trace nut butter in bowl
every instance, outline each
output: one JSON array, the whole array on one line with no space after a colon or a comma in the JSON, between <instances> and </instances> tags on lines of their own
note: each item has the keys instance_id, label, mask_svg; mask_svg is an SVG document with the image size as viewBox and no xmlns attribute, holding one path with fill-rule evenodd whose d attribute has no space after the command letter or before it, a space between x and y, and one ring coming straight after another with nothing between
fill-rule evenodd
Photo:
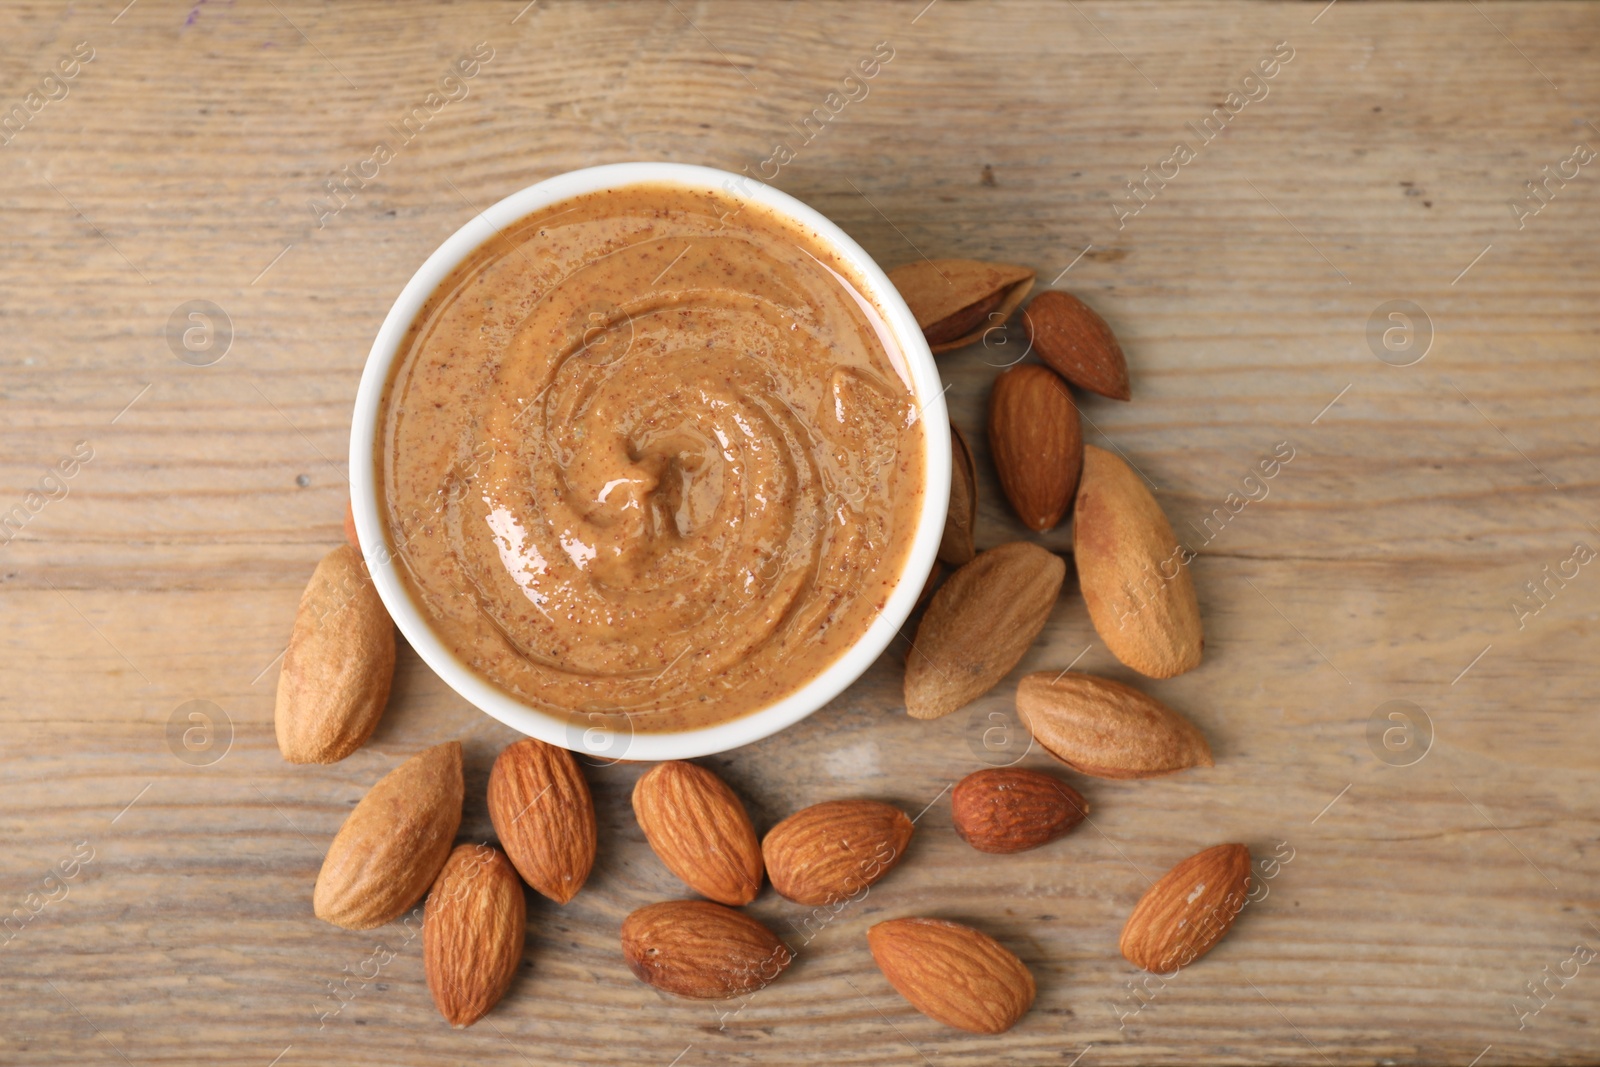
<instances>
[{"instance_id":1,"label":"nut butter in bowl","mask_svg":"<svg viewBox=\"0 0 1600 1067\"><path fill-rule=\"evenodd\" d=\"M922 332L882 271L836 226L792 197L738 175L680 164L632 163L575 171L520 191L472 220L432 255L403 291L379 332L361 382L352 432L351 477L357 529L380 595L414 649L465 699L524 733L596 756L645 760L699 756L763 738L819 708L868 668L903 624L933 563L947 504L950 455L942 389Z\"/></svg>"}]
</instances>

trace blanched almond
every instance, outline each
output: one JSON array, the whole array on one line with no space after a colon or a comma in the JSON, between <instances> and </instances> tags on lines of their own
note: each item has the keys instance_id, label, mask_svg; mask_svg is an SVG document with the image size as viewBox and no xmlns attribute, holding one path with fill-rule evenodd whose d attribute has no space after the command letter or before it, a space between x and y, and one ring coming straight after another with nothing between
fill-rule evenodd
<instances>
[{"instance_id":1,"label":"blanched almond","mask_svg":"<svg viewBox=\"0 0 1600 1067\"><path fill-rule=\"evenodd\" d=\"M1055 673L1047 671L1026 675L1018 685L1016 704L1023 722L1044 749L1080 773L1104 778L1146 778L1214 764L1208 743L1193 724L1152 697L1113 680L1076 672Z\"/></svg>"},{"instance_id":2,"label":"blanched almond","mask_svg":"<svg viewBox=\"0 0 1600 1067\"><path fill-rule=\"evenodd\" d=\"M329 847L316 881L313 898L316 917L347 929L364 931L399 918L425 894L446 861L461 820L464 794L461 745L453 741L423 751L382 777L350 813Z\"/></svg>"},{"instance_id":3,"label":"blanched almond","mask_svg":"<svg viewBox=\"0 0 1600 1067\"><path fill-rule=\"evenodd\" d=\"M1164 513L1139 474L1115 454L1093 446L1086 446L1074 514L1074 553L1083 597L1095 630L1118 660L1149 677L1170 678L1200 665L1204 643L1196 592L1188 567L1194 553L1178 542Z\"/></svg>"},{"instance_id":4,"label":"blanched almond","mask_svg":"<svg viewBox=\"0 0 1600 1067\"><path fill-rule=\"evenodd\" d=\"M989 691L1019 662L1047 623L1065 577L1065 563L1051 552L1027 542L1012 542L984 552L955 572L938 588L921 620L907 657L904 690L907 712L915 718L930 719L946 715Z\"/></svg>"},{"instance_id":5,"label":"blanched almond","mask_svg":"<svg viewBox=\"0 0 1600 1067\"><path fill-rule=\"evenodd\" d=\"M396 653L395 628L356 549L344 544L323 557L302 595L279 677L274 716L276 736L282 757L293 763L335 763L350 755L372 735L385 709L393 677Z\"/></svg>"}]
</instances>

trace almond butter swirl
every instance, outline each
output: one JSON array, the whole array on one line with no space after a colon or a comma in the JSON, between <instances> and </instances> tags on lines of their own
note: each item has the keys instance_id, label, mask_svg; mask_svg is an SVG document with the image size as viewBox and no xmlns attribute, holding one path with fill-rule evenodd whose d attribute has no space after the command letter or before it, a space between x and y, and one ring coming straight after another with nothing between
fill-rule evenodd
<instances>
[{"instance_id":1,"label":"almond butter swirl","mask_svg":"<svg viewBox=\"0 0 1600 1067\"><path fill-rule=\"evenodd\" d=\"M384 398L378 478L390 542L414 599L448 647L469 667L517 697L582 722L591 713L625 716L634 731L676 730L722 722L768 705L819 675L869 627L897 581L913 537L924 490L923 425L902 352L840 258L792 223L731 197L667 185L640 185L561 202L521 221L487 244L440 286L411 327Z\"/></svg>"}]
</instances>

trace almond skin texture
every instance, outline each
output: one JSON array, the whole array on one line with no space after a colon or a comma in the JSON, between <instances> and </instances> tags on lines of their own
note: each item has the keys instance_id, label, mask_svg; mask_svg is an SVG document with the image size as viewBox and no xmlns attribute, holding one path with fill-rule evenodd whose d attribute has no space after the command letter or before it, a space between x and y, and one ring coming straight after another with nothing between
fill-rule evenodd
<instances>
[{"instance_id":1,"label":"almond skin texture","mask_svg":"<svg viewBox=\"0 0 1600 1067\"><path fill-rule=\"evenodd\" d=\"M691 889L722 904L737 906L749 903L761 889L763 874L762 852L752 824L741 801L719 776L700 766L682 761L668 761L658 764L639 779L631 798L636 818L653 850L666 866Z\"/></svg>"},{"instance_id":2,"label":"almond skin texture","mask_svg":"<svg viewBox=\"0 0 1600 1067\"><path fill-rule=\"evenodd\" d=\"M752 993L776 979L793 960L793 952L764 925L742 913L709 901L668 901L637 909L622 924L621 943L627 965L640 980L674 995L695 999L723 999Z\"/></svg>"},{"instance_id":3,"label":"almond skin texture","mask_svg":"<svg viewBox=\"0 0 1600 1067\"><path fill-rule=\"evenodd\" d=\"M979 340L987 330L1001 325L1012 315L1033 286L1035 272L1023 266L956 259L914 261L889 272L889 278L906 301L934 354L956 349Z\"/></svg>"},{"instance_id":4,"label":"almond skin texture","mask_svg":"<svg viewBox=\"0 0 1600 1067\"><path fill-rule=\"evenodd\" d=\"M301 598L279 678L274 718L276 735L282 757L293 763L336 763L351 754L372 735L385 708L392 683L396 655L395 628L357 552L346 544L333 550L319 562Z\"/></svg>"},{"instance_id":5,"label":"almond skin texture","mask_svg":"<svg viewBox=\"0 0 1600 1067\"><path fill-rule=\"evenodd\" d=\"M426 981L436 1006L453 1028L469 1027L496 1006L510 985L522 956L525 940L527 907L522 884L513 866L502 852L486 844L456 846L434 882L424 910L423 951Z\"/></svg>"},{"instance_id":6,"label":"almond skin texture","mask_svg":"<svg viewBox=\"0 0 1600 1067\"><path fill-rule=\"evenodd\" d=\"M423 751L384 776L352 810L330 846L318 876L312 898L316 917L349 930L366 930L399 918L424 895L445 863L461 820L464 794L461 746L454 740Z\"/></svg>"},{"instance_id":7,"label":"almond skin texture","mask_svg":"<svg viewBox=\"0 0 1600 1067\"><path fill-rule=\"evenodd\" d=\"M1116 337L1100 315L1072 294L1057 289L1040 293L1024 311L1023 318L1033 352L1071 384L1109 398L1126 401L1131 398L1126 361Z\"/></svg>"},{"instance_id":8,"label":"almond skin texture","mask_svg":"<svg viewBox=\"0 0 1600 1067\"><path fill-rule=\"evenodd\" d=\"M830 905L858 894L885 876L902 858L914 828L910 819L895 806L870 800L843 800L818 803L800 811L771 828L761 845L773 887L785 898L803 905Z\"/></svg>"},{"instance_id":9,"label":"almond skin texture","mask_svg":"<svg viewBox=\"0 0 1600 1067\"><path fill-rule=\"evenodd\" d=\"M594 863L597 841L595 812L590 790L571 751L528 737L507 746L497 757L490 776L487 794L489 814L499 840L522 879L547 898L564 905L582 888Z\"/></svg>"},{"instance_id":10,"label":"almond skin texture","mask_svg":"<svg viewBox=\"0 0 1600 1067\"><path fill-rule=\"evenodd\" d=\"M1190 721L1148 695L1122 683L1088 674L1069 672L1059 675L1048 671L1026 675L1018 685L1016 703L1022 722L1045 750L1076 771L1096 777L1119 779L1156 777L1195 767L1213 767L1212 753L1203 735Z\"/></svg>"},{"instance_id":11,"label":"almond skin texture","mask_svg":"<svg viewBox=\"0 0 1600 1067\"><path fill-rule=\"evenodd\" d=\"M1134 965L1151 972L1168 973L1190 964L1211 949L1230 928L1246 901L1251 879L1251 856L1245 844L1216 845L1177 864L1142 896L1128 920L1120 938L1120 952Z\"/></svg>"},{"instance_id":12,"label":"almond skin texture","mask_svg":"<svg viewBox=\"0 0 1600 1067\"><path fill-rule=\"evenodd\" d=\"M952 810L956 831L973 849L990 854L1008 854L1037 848L1067 834L1083 820L1090 809L1081 794L1057 778L1038 771L1008 767L981 770L967 776L952 791Z\"/></svg>"},{"instance_id":13,"label":"almond skin texture","mask_svg":"<svg viewBox=\"0 0 1600 1067\"><path fill-rule=\"evenodd\" d=\"M957 923L927 918L904 918L880 923L867 930L868 944L874 960L894 988L924 1015L949 1026L979 1034L999 1034L1013 1027L1029 1009L1035 997L1035 981L1023 962L985 933Z\"/></svg>"},{"instance_id":14,"label":"almond skin texture","mask_svg":"<svg viewBox=\"0 0 1600 1067\"><path fill-rule=\"evenodd\" d=\"M950 496L944 530L938 553L938 560L952 566L960 566L970 561L975 554L974 533L976 528L977 476L975 460L960 430L953 423L951 427L952 461L952 475Z\"/></svg>"},{"instance_id":15,"label":"almond skin texture","mask_svg":"<svg viewBox=\"0 0 1600 1067\"><path fill-rule=\"evenodd\" d=\"M1017 514L1030 529L1043 532L1057 525L1072 503L1083 462L1083 446L1078 412L1065 383L1049 368L1024 363L1005 371L996 379L990 395L988 431L991 453L1003 491Z\"/></svg>"},{"instance_id":16,"label":"almond skin texture","mask_svg":"<svg viewBox=\"0 0 1600 1067\"><path fill-rule=\"evenodd\" d=\"M1169 678L1195 668L1201 661L1204 642L1196 594L1188 566L1194 554L1176 540L1167 519L1141 477L1116 455L1093 446L1085 446L1072 535L1079 582L1090 618L1099 636L1122 663L1150 677Z\"/></svg>"},{"instance_id":17,"label":"almond skin texture","mask_svg":"<svg viewBox=\"0 0 1600 1067\"><path fill-rule=\"evenodd\" d=\"M904 692L907 711L913 718L932 719L946 715L989 691L1020 661L1049 619L1065 575L1065 562L1045 549L1026 542L1011 542L980 554L949 577L936 591L919 625L906 661Z\"/></svg>"}]
</instances>

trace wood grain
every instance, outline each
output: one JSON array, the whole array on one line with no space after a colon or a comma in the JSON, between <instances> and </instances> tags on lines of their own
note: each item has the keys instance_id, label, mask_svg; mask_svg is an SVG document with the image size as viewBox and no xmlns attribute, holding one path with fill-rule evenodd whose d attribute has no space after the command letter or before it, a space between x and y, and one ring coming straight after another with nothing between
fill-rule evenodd
<instances>
[{"instance_id":1,"label":"wood grain","mask_svg":"<svg viewBox=\"0 0 1600 1067\"><path fill-rule=\"evenodd\" d=\"M1520 227L1509 205L1582 142L1600 148L1600 6L1558 3L791 3L314 5L113 2L0 9L3 115L82 41L95 57L1 149L0 514L17 505L80 440L94 455L0 550L0 916L54 897L0 940L0 1061L11 1064L827 1063L831 1064L1580 1063L1592 1060L1600 981L1590 966L1516 1010L1528 982L1571 971L1574 944L1600 945L1596 624L1600 571L1587 565L1520 626L1512 601L1581 542L1598 547L1600 172L1587 165ZM349 411L366 350L392 299L425 255L483 206L535 180L592 163L655 157L757 172L779 142L795 149L774 182L837 220L885 265L945 255L1028 263L1102 312L1129 354L1134 402L1082 399L1087 440L1121 450L1154 485L1176 528L1193 532L1208 659L1196 672L1143 687L1199 724L1216 750L1215 769L1145 782L1080 781L1093 821L1043 850L1005 857L974 854L952 831L946 786L972 769L1025 756L1007 685L945 720L913 723L900 708L901 645L832 705L778 738L706 761L747 799L759 831L809 802L864 794L922 813L907 859L857 906L820 918L764 892L751 911L790 938L799 960L771 989L721 1008L670 1000L631 978L617 944L623 915L682 890L649 851L627 807L638 766L591 767L602 845L590 886L565 908L533 901L525 965L503 1004L471 1031L451 1032L428 1001L418 940L401 924L358 935L313 920L309 892L323 853L347 811L379 776L427 745L460 737L468 760L464 841L491 837L483 793L493 756L513 735L460 701L402 647L393 701L372 743L335 767L287 766L272 741L272 688L298 596L317 559L340 540ZM1010 1034L982 1039L939 1027L898 998L870 963L865 928L907 914L955 918L995 935L1037 975L1038 1003ZM1117 934L1148 881L1200 847L1231 839L1293 857L1207 958L1137 999ZM980 548L1022 535L995 487L981 420L989 381L1019 350L1016 332L943 358L954 416L980 455ZM478 41L495 49L477 77L324 226L308 205L343 167L357 165ZM1114 208L1282 42L1295 57L1120 230ZM1132 681L1095 640L1071 577L1050 626L1016 673L1070 664ZM1407 368L1380 363L1367 343L1369 317L1389 300L1413 300L1433 324L1427 357ZM180 363L166 339L170 315L191 300L214 301L232 322L232 345L214 366ZM1393 699L1420 706L1436 735L1420 763L1394 767L1374 755L1368 724ZM894 58L809 144L796 128L881 40ZM1264 498L1216 519L1257 461L1287 440L1295 450ZM182 760L186 701L212 701L232 730Z\"/></svg>"}]
</instances>

